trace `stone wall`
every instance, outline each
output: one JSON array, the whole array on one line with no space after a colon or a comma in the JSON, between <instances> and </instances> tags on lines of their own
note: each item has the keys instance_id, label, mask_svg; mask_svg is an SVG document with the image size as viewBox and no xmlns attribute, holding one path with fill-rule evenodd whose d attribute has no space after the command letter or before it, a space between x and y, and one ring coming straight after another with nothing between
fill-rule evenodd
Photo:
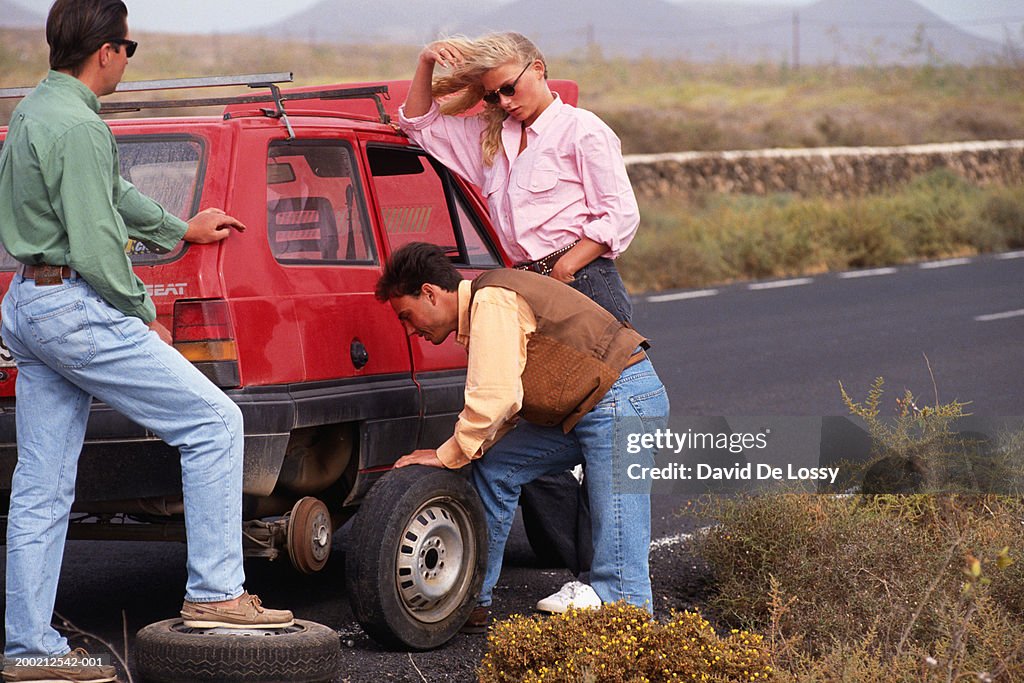
<instances>
[{"instance_id":1,"label":"stone wall","mask_svg":"<svg viewBox=\"0 0 1024 683\"><path fill-rule=\"evenodd\" d=\"M637 194L646 197L713 192L747 193L760 195L779 192L836 197L858 196L883 191L900 185L920 174L939 168L948 168L971 181L981 185L995 183L1024 184L1024 140L934 144L893 147L781 149L744 151L700 152L626 156L627 170Z\"/></svg>"}]
</instances>

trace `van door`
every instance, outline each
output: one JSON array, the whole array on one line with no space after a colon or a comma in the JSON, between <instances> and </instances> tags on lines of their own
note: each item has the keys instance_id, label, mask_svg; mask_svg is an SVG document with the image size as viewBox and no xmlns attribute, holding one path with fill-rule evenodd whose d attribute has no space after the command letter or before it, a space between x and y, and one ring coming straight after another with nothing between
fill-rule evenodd
<instances>
[{"instance_id":1,"label":"van door","mask_svg":"<svg viewBox=\"0 0 1024 683\"><path fill-rule=\"evenodd\" d=\"M409 242L428 242L440 246L466 279L472 279L485 270L502 267L503 261L492 239L485 229L486 223L477 212L479 206L445 167L415 147L372 143L365 146L379 223L382 227L388 254ZM421 447L435 447L450 435L454 418L462 409L467 358L465 349L457 345L453 336L437 346L419 337L409 338L414 373L421 388L426 419Z\"/></svg>"}]
</instances>

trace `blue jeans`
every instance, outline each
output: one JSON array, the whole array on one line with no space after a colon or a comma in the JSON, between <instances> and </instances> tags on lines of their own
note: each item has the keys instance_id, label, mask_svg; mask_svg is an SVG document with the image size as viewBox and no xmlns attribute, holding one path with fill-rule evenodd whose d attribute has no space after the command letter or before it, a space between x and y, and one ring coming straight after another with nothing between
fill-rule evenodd
<instances>
[{"instance_id":1,"label":"blue jeans","mask_svg":"<svg viewBox=\"0 0 1024 683\"><path fill-rule=\"evenodd\" d=\"M599 257L576 272L574 281L568 284L594 301L611 313L621 322L631 322L632 308L631 301L613 259Z\"/></svg>"},{"instance_id":2,"label":"blue jeans","mask_svg":"<svg viewBox=\"0 0 1024 683\"><path fill-rule=\"evenodd\" d=\"M592 541L589 528L577 526L580 521L589 522L589 503L579 490L574 480L568 480L563 474L555 473L524 484L521 502L525 514L546 520L547 528L545 541L550 542L555 552L576 572L578 580L589 583L592 550ZM575 278L569 285L600 305L622 322L631 322L632 305L613 259L599 257L574 273Z\"/></svg>"},{"instance_id":3,"label":"blue jeans","mask_svg":"<svg viewBox=\"0 0 1024 683\"><path fill-rule=\"evenodd\" d=\"M622 452L627 432L641 430L649 432L667 427L669 404L665 389L648 359L624 370L607 394L567 435L558 427L543 427L522 421L472 465L472 481L482 500L488 525L488 564L478 604L491 605L493 590L500 574L504 550L522 486L540 476L560 472L585 462L585 480L591 505L594 554L590 583L604 603L624 600L652 611L652 598L648 564L650 540L650 484L627 479L626 460L651 468L654 463L654 449L644 449L625 458Z\"/></svg>"},{"instance_id":4,"label":"blue jeans","mask_svg":"<svg viewBox=\"0 0 1024 683\"><path fill-rule=\"evenodd\" d=\"M240 409L173 348L165 343L139 319L126 316L105 302L83 279L67 279L61 285L41 286L16 274L2 305L2 335L18 366L16 415L18 460L13 477L7 537L6 594L6 657L66 654L68 641L50 626L80 454L92 397L99 399L180 450L188 547L187 600L209 602L231 599L242 593L241 505L243 432Z\"/></svg>"}]
</instances>

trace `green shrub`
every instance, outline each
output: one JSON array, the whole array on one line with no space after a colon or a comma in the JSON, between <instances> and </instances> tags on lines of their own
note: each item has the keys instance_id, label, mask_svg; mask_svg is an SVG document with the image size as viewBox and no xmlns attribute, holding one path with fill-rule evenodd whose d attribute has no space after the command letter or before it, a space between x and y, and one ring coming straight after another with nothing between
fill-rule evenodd
<instances>
[{"instance_id":1,"label":"green shrub","mask_svg":"<svg viewBox=\"0 0 1024 683\"><path fill-rule=\"evenodd\" d=\"M770 656L760 636L737 630L721 637L699 614L689 612L675 613L664 623L653 621L645 610L620 602L592 610L571 610L565 614L548 617L516 615L496 625L488 638L488 648L479 670L480 683L553 681L558 682L630 683L672 681L767 681L773 674Z\"/></svg>"},{"instance_id":2,"label":"green shrub","mask_svg":"<svg viewBox=\"0 0 1024 683\"><path fill-rule=\"evenodd\" d=\"M998 240L1010 248L1017 248L1024 247L1024 198L1024 187L1006 190L988 198L981 207L978 223L985 226L990 226L989 230L996 235Z\"/></svg>"},{"instance_id":3,"label":"green shrub","mask_svg":"<svg viewBox=\"0 0 1024 683\"><path fill-rule=\"evenodd\" d=\"M629 250L618 260L627 288L636 291L707 286L735 280L803 275L826 271L902 264L909 261L1019 248L1024 246L1024 186L978 188L946 169L937 169L885 194L849 199L833 199L779 194L766 196L700 195L692 199L681 198L641 199L642 226Z\"/></svg>"},{"instance_id":4,"label":"green shrub","mask_svg":"<svg viewBox=\"0 0 1024 683\"><path fill-rule=\"evenodd\" d=\"M860 485L862 493L992 493L1017 496L1024 492L1024 435L1018 432L998 435L994 438L972 433L965 435L951 430L955 421L965 416L964 409L967 404L956 401L944 404L925 405L908 390L897 399L894 413L888 419L881 415L884 379L877 377L863 402L858 402L851 398L840 383L842 398L850 413L863 420L872 438L873 449L872 458L861 465L844 467L846 474L840 487L843 491L851 485Z\"/></svg>"}]
</instances>

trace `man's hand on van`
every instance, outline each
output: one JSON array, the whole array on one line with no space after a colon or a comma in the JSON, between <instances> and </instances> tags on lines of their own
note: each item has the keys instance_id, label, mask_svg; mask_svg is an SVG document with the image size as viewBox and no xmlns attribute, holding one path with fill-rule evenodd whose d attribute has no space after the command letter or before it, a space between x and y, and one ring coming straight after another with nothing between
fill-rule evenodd
<instances>
[{"instance_id":1,"label":"man's hand on van","mask_svg":"<svg viewBox=\"0 0 1024 683\"><path fill-rule=\"evenodd\" d=\"M188 228L183 238L186 241L201 244L211 243L225 239L230 233L229 227L241 232L246 229L244 224L217 208L209 208L195 215L188 223Z\"/></svg>"}]
</instances>

